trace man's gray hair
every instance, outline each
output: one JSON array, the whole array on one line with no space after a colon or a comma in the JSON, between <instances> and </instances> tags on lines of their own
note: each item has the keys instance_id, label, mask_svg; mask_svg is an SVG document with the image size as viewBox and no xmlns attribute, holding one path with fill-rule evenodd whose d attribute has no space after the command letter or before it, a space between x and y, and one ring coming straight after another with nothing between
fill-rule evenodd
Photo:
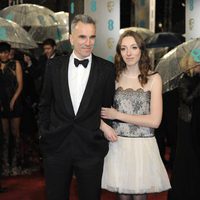
<instances>
[{"instance_id":1,"label":"man's gray hair","mask_svg":"<svg viewBox=\"0 0 200 200\"><path fill-rule=\"evenodd\" d=\"M79 21L80 22L81 22L85 24L94 24L92 25L96 26L96 23L92 17L87 15L81 14L77 15L76 15L72 21L71 24L71 32L73 32L75 28L75 27Z\"/></svg>"}]
</instances>

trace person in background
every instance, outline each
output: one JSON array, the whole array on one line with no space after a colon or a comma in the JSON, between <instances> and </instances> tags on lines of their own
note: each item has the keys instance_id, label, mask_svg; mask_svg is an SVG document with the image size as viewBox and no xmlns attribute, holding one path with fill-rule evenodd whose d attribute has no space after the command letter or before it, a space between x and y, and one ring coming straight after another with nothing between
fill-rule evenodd
<instances>
[{"instance_id":1,"label":"person in background","mask_svg":"<svg viewBox=\"0 0 200 200\"><path fill-rule=\"evenodd\" d=\"M0 125L0 193L3 193L7 191L7 188L4 187L2 183L2 160L3 154L2 149L3 151L3 136L1 122ZM1 101L0 103L1 105Z\"/></svg>"},{"instance_id":2,"label":"person in background","mask_svg":"<svg viewBox=\"0 0 200 200\"><path fill-rule=\"evenodd\" d=\"M38 138L37 121L36 123L37 117L37 113L38 115L37 108L39 98L36 92L34 74L38 63L36 59L30 51L25 51L24 50L23 55L24 60L22 70L23 68L23 89L22 94L23 112L21 122L21 136L22 144L21 142L22 162L23 174L30 174L31 172L39 167L38 162L39 164L39 149Z\"/></svg>"},{"instance_id":3,"label":"person in background","mask_svg":"<svg viewBox=\"0 0 200 200\"><path fill-rule=\"evenodd\" d=\"M1 104L0 113L1 120L3 132L3 175L16 175L20 174L20 126L22 111L22 104L21 95L23 87L23 78L22 69L19 61L13 60L10 59L10 51L11 47L8 43L4 42L0 42L0 100ZM11 147L10 134L10 130L13 140L12 149ZM9 160L9 155L11 155L11 163ZM10 148L13 152L9 153Z\"/></svg>"},{"instance_id":4,"label":"person in background","mask_svg":"<svg viewBox=\"0 0 200 200\"><path fill-rule=\"evenodd\" d=\"M51 38L47 38L47 39L43 41L42 45L43 51L43 55L40 56L38 60L38 63L37 70L33 73L32 74L37 81L36 82L36 90L39 96L41 94L42 86L43 86L43 82L45 71L49 61L54 58L61 55L61 54L57 52L56 48L56 44L55 40Z\"/></svg>"},{"instance_id":5,"label":"person in background","mask_svg":"<svg viewBox=\"0 0 200 200\"><path fill-rule=\"evenodd\" d=\"M113 108L102 107L101 115L103 119L108 119L113 120L113 128L117 134L117 139L111 134L108 156L105 157L102 181L102 188L114 192L116 192L119 200L147 200L147 193L152 193L164 191L170 189L170 185L168 176L160 155L154 134L154 129L159 127L162 116L162 81L159 74L151 71L150 60L148 56L145 44L140 35L132 31L125 31L120 37L117 45L115 58L116 76L116 88Z\"/></svg>"},{"instance_id":6,"label":"person in background","mask_svg":"<svg viewBox=\"0 0 200 200\"><path fill-rule=\"evenodd\" d=\"M24 98L29 107L33 107L38 103L39 99L38 95L37 94L35 84L36 84L35 75L37 68L38 64L38 60L33 56L31 52L25 51L27 52L23 52L23 64L24 62L23 68L23 72L24 76L23 77L24 81L24 85L23 92Z\"/></svg>"},{"instance_id":7,"label":"person in background","mask_svg":"<svg viewBox=\"0 0 200 200\"><path fill-rule=\"evenodd\" d=\"M200 112L198 102L200 95L200 67L199 63L193 68L185 72L179 82L179 88L178 86L179 94L179 102L180 100L178 111L178 125L177 146L174 164L174 167L172 171L172 180L171 178L172 189L170 190L168 200L178 200L199 199L200 177L200 163L198 151L199 147L198 132L199 121L195 121L199 118Z\"/></svg>"},{"instance_id":8,"label":"person in background","mask_svg":"<svg viewBox=\"0 0 200 200\"><path fill-rule=\"evenodd\" d=\"M80 200L100 200L101 188L101 180L103 168L104 157L108 151L108 142L101 130L107 123L101 124L101 106L110 107L113 101L115 77L115 71L112 63L96 56L91 53L95 44L96 30L95 22L90 16L84 15L76 15L71 24L71 29L70 42L74 49L71 55L67 56L60 56L49 61L45 74L43 88L39 105L39 129L41 149L43 154L44 168L48 200L68 200L70 195L70 187L73 175L77 176L78 194Z\"/></svg>"},{"instance_id":9,"label":"person in background","mask_svg":"<svg viewBox=\"0 0 200 200\"><path fill-rule=\"evenodd\" d=\"M156 137L161 156L166 168L172 170L176 152L177 134L177 120L178 116L179 98L178 90L176 87L176 89L164 93L163 96L163 116L159 128L155 130L155 137ZM166 155L166 151L168 146L169 150L169 155L168 153L169 158L167 160Z\"/></svg>"},{"instance_id":10,"label":"person in background","mask_svg":"<svg viewBox=\"0 0 200 200\"><path fill-rule=\"evenodd\" d=\"M199 167L200 169L200 122L199 124L200 120L200 82L199 82L196 88L197 88L196 90L198 91L196 96L197 97L193 99L192 114L191 120L192 134L192 141L194 148L194 150L198 160ZM199 67L199 72L196 71L197 76L198 75L200 81L200 69Z\"/></svg>"}]
</instances>

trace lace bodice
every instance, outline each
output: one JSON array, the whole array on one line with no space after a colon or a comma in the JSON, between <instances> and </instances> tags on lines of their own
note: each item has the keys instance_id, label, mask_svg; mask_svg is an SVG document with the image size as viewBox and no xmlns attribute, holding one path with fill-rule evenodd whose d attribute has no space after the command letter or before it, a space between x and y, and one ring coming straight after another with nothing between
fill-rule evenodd
<instances>
[{"instance_id":1,"label":"lace bodice","mask_svg":"<svg viewBox=\"0 0 200 200\"><path fill-rule=\"evenodd\" d=\"M124 91L124 89L120 87L116 89L116 91L114 99L114 106L118 111L129 114L140 115L144 115L149 114L150 110L151 91L145 91L141 88L136 90L130 89L132 88L126 89ZM117 133L118 135L126 137L150 137L154 136L154 129L146 127L143 127L127 123L116 121L113 122L113 127Z\"/></svg>"}]
</instances>

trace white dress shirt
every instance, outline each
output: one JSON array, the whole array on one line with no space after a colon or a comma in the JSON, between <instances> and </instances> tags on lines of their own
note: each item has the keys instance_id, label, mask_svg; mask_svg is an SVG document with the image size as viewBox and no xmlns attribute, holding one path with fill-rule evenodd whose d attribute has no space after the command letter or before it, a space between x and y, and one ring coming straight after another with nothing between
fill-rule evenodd
<instances>
[{"instance_id":1,"label":"white dress shirt","mask_svg":"<svg viewBox=\"0 0 200 200\"><path fill-rule=\"evenodd\" d=\"M82 98L87 84L90 72L91 66L91 62L92 58L91 54L89 57L83 59L89 59L89 62L86 69L80 64L77 68L74 64L74 58L76 58L80 60L73 52L70 57L68 69L68 81L70 94L74 111L75 115L77 114Z\"/></svg>"}]
</instances>

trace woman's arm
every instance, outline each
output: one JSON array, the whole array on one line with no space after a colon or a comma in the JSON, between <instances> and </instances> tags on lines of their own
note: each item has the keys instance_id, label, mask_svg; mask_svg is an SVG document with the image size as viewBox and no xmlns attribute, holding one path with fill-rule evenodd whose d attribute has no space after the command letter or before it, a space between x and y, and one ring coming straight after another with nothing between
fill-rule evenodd
<instances>
[{"instance_id":1,"label":"woman's arm","mask_svg":"<svg viewBox=\"0 0 200 200\"><path fill-rule=\"evenodd\" d=\"M112 127L108 125L102 120L101 119L100 130L102 130L104 133L104 135L106 139L112 142L118 141L117 140L117 135Z\"/></svg>"},{"instance_id":2,"label":"woman's arm","mask_svg":"<svg viewBox=\"0 0 200 200\"><path fill-rule=\"evenodd\" d=\"M160 124L162 117L162 82L161 78L159 74L155 74L154 81L151 90L151 97L150 110L150 114L144 115L134 115L123 113L120 112L113 108L102 108L102 110L101 115L102 113L102 118L108 119L112 119L119 120L124 122L129 123L140 126L155 128L158 128Z\"/></svg>"},{"instance_id":3,"label":"woman's arm","mask_svg":"<svg viewBox=\"0 0 200 200\"><path fill-rule=\"evenodd\" d=\"M23 78L22 69L20 64L17 60L16 63L16 73L15 71L16 75L17 83L17 88L11 100L10 105L10 109L13 110L14 108L15 103L17 99L21 93L23 88Z\"/></svg>"}]
</instances>

